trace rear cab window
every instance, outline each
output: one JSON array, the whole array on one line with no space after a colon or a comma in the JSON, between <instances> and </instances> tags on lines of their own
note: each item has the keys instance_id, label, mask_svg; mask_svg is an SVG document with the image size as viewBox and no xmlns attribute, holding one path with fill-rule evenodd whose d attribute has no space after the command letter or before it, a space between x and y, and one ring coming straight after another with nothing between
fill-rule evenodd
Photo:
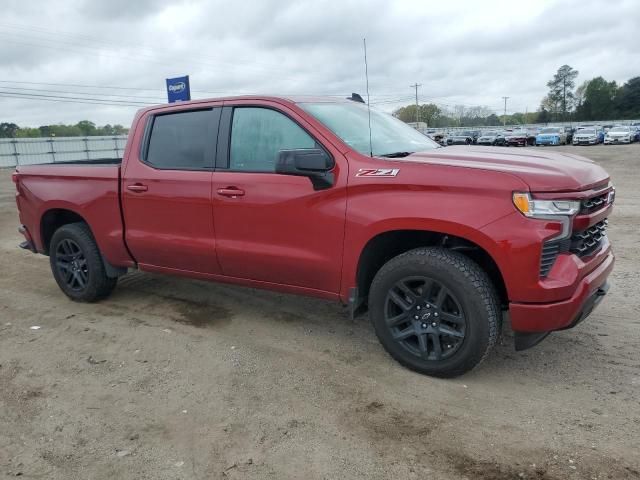
<instances>
[{"instance_id":1,"label":"rear cab window","mask_svg":"<svg viewBox=\"0 0 640 480\"><path fill-rule=\"evenodd\" d=\"M157 169L200 170L213 168L214 156L220 108L184 111L153 116L146 150L142 156L144 162Z\"/></svg>"}]
</instances>

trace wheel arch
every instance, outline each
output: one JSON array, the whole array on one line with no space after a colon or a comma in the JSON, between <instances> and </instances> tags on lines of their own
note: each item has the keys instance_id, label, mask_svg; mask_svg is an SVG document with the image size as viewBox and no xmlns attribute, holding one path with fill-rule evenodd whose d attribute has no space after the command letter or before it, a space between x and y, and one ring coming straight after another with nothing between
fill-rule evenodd
<instances>
[{"instance_id":1,"label":"wheel arch","mask_svg":"<svg viewBox=\"0 0 640 480\"><path fill-rule=\"evenodd\" d=\"M43 213L40 220L40 239L44 255L49 255L50 246L51 240L56 230L65 225L73 223L85 223L91 232L91 227L84 217L77 212L67 208L50 208Z\"/></svg>"},{"instance_id":2,"label":"wheel arch","mask_svg":"<svg viewBox=\"0 0 640 480\"><path fill-rule=\"evenodd\" d=\"M356 271L356 281L357 295L360 303L366 302L370 286L376 274L384 264L392 258L411 250L422 247L436 246L459 252L476 262L487 274L495 287L502 305L508 304L508 295L503 275L496 261L489 251L478 242L468 238L443 232L430 230L398 229L378 233L367 241L359 256Z\"/></svg>"}]
</instances>

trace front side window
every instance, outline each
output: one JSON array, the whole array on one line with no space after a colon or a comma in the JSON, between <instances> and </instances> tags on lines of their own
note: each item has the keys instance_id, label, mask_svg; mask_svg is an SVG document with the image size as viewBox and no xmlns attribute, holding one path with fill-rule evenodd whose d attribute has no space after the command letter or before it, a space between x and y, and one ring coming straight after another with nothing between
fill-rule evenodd
<instances>
[{"instance_id":1,"label":"front side window","mask_svg":"<svg viewBox=\"0 0 640 480\"><path fill-rule=\"evenodd\" d=\"M162 169L183 169L188 170L211 168L212 159L207 157L207 151L214 141L216 133L211 131L211 122L212 114L211 110L199 110L160 115L155 117L150 136L146 161L153 166Z\"/></svg>"},{"instance_id":2,"label":"front side window","mask_svg":"<svg viewBox=\"0 0 640 480\"><path fill-rule=\"evenodd\" d=\"M271 109L256 107L239 107L234 109L233 115L230 148L230 170L262 172L274 172L278 155L281 150L302 149L312 149L316 147L316 142L308 133L292 120L283 114Z\"/></svg>"}]
</instances>

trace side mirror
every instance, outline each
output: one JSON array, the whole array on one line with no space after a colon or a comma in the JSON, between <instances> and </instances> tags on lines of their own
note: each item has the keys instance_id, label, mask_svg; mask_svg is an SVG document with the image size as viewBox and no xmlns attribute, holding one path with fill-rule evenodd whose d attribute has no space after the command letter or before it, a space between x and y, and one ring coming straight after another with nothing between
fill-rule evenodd
<instances>
[{"instance_id":1,"label":"side mirror","mask_svg":"<svg viewBox=\"0 0 640 480\"><path fill-rule=\"evenodd\" d=\"M333 161L323 149L295 149L293 150L281 150L278 155L275 172L281 174L299 176L307 176L311 181L315 190L320 190L332 187L334 183L334 175L330 171L333 167Z\"/></svg>"}]
</instances>

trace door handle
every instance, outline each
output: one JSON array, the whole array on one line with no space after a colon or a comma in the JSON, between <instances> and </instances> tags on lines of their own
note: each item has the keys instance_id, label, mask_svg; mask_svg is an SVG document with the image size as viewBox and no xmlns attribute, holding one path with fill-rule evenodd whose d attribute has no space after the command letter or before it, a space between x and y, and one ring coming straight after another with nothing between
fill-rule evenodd
<instances>
[{"instance_id":1,"label":"door handle","mask_svg":"<svg viewBox=\"0 0 640 480\"><path fill-rule=\"evenodd\" d=\"M131 191L140 193L141 192L145 192L149 189L148 188L147 186L140 183L136 183L136 184L129 185L128 184L126 188Z\"/></svg>"},{"instance_id":2,"label":"door handle","mask_svg":"<svg viewBox=\"0 0 640 480\"><path fill-rule=\"evenodd\" d=\"M236 187L229 187L225 188L221 188L217 190L218 195L219 195L232 198L240 197L245 195L245 191Z\"/></svg>"}]
</instances>

